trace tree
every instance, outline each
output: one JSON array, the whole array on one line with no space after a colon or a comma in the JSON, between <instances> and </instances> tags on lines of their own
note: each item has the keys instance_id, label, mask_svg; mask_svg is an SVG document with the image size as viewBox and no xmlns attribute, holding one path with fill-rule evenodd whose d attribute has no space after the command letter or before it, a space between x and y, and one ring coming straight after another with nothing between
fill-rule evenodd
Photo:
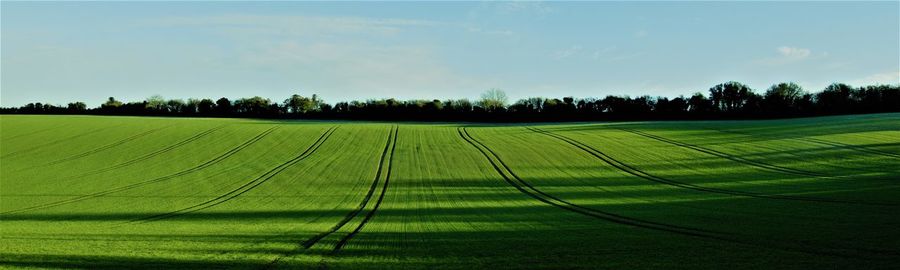
<instances>
[{"instance_id":1,"label":"tree","mask_svg":"<svg viewBox=\"0 0 900 270\"><path fill-rule=\"evenodd\" d=\"M122 106L122 102L118 101L113 97L109 97L107 101L101 105L101 108L115 108L120 107Z\"/></svg>"},{"instance_id":2,"label":"tree","mask_svg":"<svg viewBox=\"0 0 900 270\"><path fill-rule=\"evenodd\" d=\"M298 114L305 114L310 112L314 112L321 111L321 107L324 102L319 99L317 95L313 94L311 98L304 97L297 94L294 94L283 102L285 108L289 113Z\"/></svg>"},{"instance_id":3,"label":"tree","mask_svg":"<svg viewBox=\"0 0 900 270\"><path fill-rule=\"evenodd\" d=\"M763 95L756 94L749 86L736 82L725 82L709 89L710 99L700 92L688 97L679 96L674 98L643 96L632 98L628 96L608 96L602 99L565 96L559 98L529 97L508 105L506 93L499 89L491 89L485 92L477 102L461 99L434 100L428 99L399 100L392 98L339 102L333 107L314 94L310 98L294 94L282 102L274 102L262 97L243 98L233 101L223 97L215 101L211 99L166 100L162 96L154 95L142 101L123 103L111 97L97 108L88 108L82 101L60 106L44 103L30 103L20 107L0 108L0 113L64 114L93 113L123 115L185 115L278 118L290 115L314 118L392 120L536 121L626 119L747 118L834 114L886 112L900 112L900 85L875 85L855 88L845 84L836 83L815 94L806 93L797 83L779 83L768 88Z\"/></svg>"},{"instance_id":4,"label":"tree","mask_svg":"<svg viewBox=\"0 0 900 270\"><path fill-rule=\"evenodd\" d=\"M186 104L183 100L179 99L171 99L166 102L166 107L168 112L177 114L179 113L183 113L185 109L186 105Z\"/></svg>"},{"instance_id":5,"label":"tree","mask_svg":"<svg viewBox=\"0 0 900 270\"><path fill-rule=\"evenodd\" d=\"M258 117L259 116L271 115L275 113L270 106L271 102L270 100L257 96L249 98L244 98L236 100L234 103L235 112L242 113Z\"/></svg>"},{"instance_id":6,"label":"tree","mask_svg":"<svg viewBox=\"0 0 900 270\"><path fill-rule=\"evenodd\" d=\"M835 114L846 113L850 111L853 101L851 98L852 87L848 85L840 83L834 83L825 88L824 90L816 95L816 101L821 112L822 111L831 114Z\"/></svg>"},{"instance_id":7,"label":"tree","mask_svg":"<svg viewBox=\"0 0 900 270\"><path fill-rule=\"evenodd\" d=\"M223 116L232 114L233 112L233 105L230 100L224 97L222 97L216 101L216 108L215 110L218 114Z\"/></svg>"},{"instance_id":8,"label":"tree","mask_svg":"<svg viewBox=\"0 0 900 270\"><path fill-rule=\"evenodd\" d=\"M158 112L168 112L168 109L167 102L163 96L159 95L154 95L145 99L146 107L148 109L151 111Z\"/></svg>"},{"instance_id":9,"label":"tree","mask_svg":"<svg viewBox=\"0 0 900 270\"><path fill-rule=\"evenodd\" d=\"M87 106L85 103L81 102L74 102L72 103L68 103L67 106L67 110L71 113L82 113L86 111L87 110Z\"/></svg>"},{"instance_id":10,"label":"tree","mask_svg":"<svg viewBox=\"0 0 900 270\"><path fill-rule=\"evenodd\" d=\"M200 99L193 98L189 98L186 103L182 111L183 114L197 114L199 110L199 105L201 101Z\"/></svg>"},{"instance_id":11,"label":"tree","mask_svg":"<svg viewBox=\"0 0 900 270\"><path fill-rule=\"evenodd\" d=\"M284 101L284 105L288 110L291 113L299 114L302 111L300 109L305 98L297 94L293 94L293 95Z\"/></svg>"},{"instance_id":12,"label":"tree","mask_svg":"<svg viewBox=\"0 0 900 270\"><path fill-rule=\"evenodd\" d=\"M123 104L123 103L117 100L113 97L109 97L107 101L102 104L101 103L100 110L106 113L114 114L121 113L121 108Z\"/></svg>"},{"instance_id":13,"label":"tree","mask_svg":"<svg viewBox=\"0 0 900 270\"><path fill-rule=\"evenodd\" d=\"M806 93L804 91L800 86L792 82L787 83L781 83L771 86L766 92L764 98L765 110L772 113L795 113L799 112L801 102Z\"/></svg>"},{"instance_id":14,"label":"tree","mask_svg":"<svg viewBox=\"0 0 900 270\"><path fill-rule=\"evenodd\" d=\"M688 101L688 106L687 110L694 113L707 113L712 111L712 105L710 101L702 93L698 92L691 96L691 97Z\"/></svg>"},{"instance_id":15,"label":"tree","mask_svg":"<svg viewBox=\"0 0 900 270\"><path fill-rule=\"evenodd\" d=\"M197 106L197 112L202 115L207 115L213 113L216 107L216 103L215 103L210 99L201 99Z\"/></svg>"},{"instance_id":16,"label":"tree","mask_svg":"<svg viewBox=\"0 0 900 270\"><path fill-rule=\"evenodd\" d=\"M745 85L738 82L732 81L717 85L709 89L710 94L713 105L714 108L720 111L727 112L737 112L742 111L743 107L753 94L752 89Z\"/></svg>"},{"instance_id":17,"label":"tree","mask_svg":"<svg viewBox=\"0 0 900 270\"><path fill-rule=\"evenodd\" d=\"M488 112L492 112L501 111L505 108L507 101L507 96L505 92L500 89L492 88L485 92L481 95L480 106Z\"/></svg>"}]
</instances>

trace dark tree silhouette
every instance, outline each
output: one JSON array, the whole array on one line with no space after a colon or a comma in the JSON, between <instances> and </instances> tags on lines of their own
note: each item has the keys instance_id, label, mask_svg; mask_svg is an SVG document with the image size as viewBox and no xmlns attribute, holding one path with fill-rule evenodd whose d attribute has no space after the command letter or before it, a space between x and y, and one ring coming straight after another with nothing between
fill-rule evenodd
<instances>
[{"instance_id":1,"label":"dark tree silhouette","mask_svg":"<svg viewBox=\"0 0 900 270\"><path fill-rule=\"evenodd\" d=\"M794 83L779 83L768 88L763 95L759 95L746 85L736 82L725 82L709 89L709 98L698 92L688 98L680 96L674 98L643 96L635 97L609 95L602 99L566 97L558 98L532 97L519 100L508 106L506 94L497 88L484 93L477 103L466 99L430 100L398 100L394 98L336 102L333 106L315 96L292 95L279 104L263 97L242 98L232 101L224 97L214 101L210 99L166 99L157 95L138 102L123 103L111 97L97 108L89 108L82 102L69 103L66 107L42 103L31 103L15 108L0 108L0 113L43 114L77 114L234 117L385 120L444 121L576 121L654 119L729 119L772 118L857 113L900 112L900 85L877 85L855 88L845 84L832 84L819 93L810 94Z\"/></svg>"}]
</instances>

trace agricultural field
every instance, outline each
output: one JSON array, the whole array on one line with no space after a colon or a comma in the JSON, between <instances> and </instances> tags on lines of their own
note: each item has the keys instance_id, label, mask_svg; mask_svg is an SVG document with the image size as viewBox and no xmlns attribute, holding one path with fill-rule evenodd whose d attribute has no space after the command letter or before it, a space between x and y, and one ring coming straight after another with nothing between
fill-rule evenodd
<instances>
[{"instance_id":1,"label":"agricultural field","mask_svg":"<svg viewBox=\"0 0 900 270\"><path fill-rule=\"evenodd\" d=\"M457 124L74 116L0 116L0 268L172 269L181 268L285 268L373 269L417 268L492 269L548 268L817 269L900 269L900 113L776 120L487 125L463 123Z\"/></svg>"}]
</instances>

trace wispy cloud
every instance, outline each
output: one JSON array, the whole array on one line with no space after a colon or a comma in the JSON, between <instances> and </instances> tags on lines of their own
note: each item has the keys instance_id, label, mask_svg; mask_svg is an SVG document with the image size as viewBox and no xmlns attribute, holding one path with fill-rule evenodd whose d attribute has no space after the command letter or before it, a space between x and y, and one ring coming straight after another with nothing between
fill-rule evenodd
<instances>
[{"instance_id":1,"label":"wispy cloud","mask_svg":"<svg viewBox=\"0 0 900 270\"><path fill-rule=\"evenodd\" d=\"M581 52L582 50L582 46L578 45L573 45L573 46L563 49L558 50L553 52L551 56L555 59L562 59L570 57L575 55Z\"/></svg>"},{"instance_id":2,"label":"wispy cloud","mask_svg":"<svg viewBox=\"0 0 900 270\"><path fill-rule=\"evenodd\" d=\"M509 2L501 2L497 3L496 7L499 12L504 13L535 13L540 15L544 15L552 12L555 10L551 7L546 5L542 2L536 1L511 1Z\"/></svg>"},{"instance_id":3,"label":"wispy cloud","mask_svg":"<svg viewBox=\"0 0 900 270\"><path fill-rule=\"evenodd\" d=\"M408 98L420 96L417 91L446 91L462 89L482 89L486 87L484 81L455 71L438 56L437 48L429 45L389 42L391 37L404 35L417 28L442 27L483 34L506 35L512 32L492 31L472 25L422 20L348 17L242 15L223 15L202 17L171 17L153 22L158 27L194 27L229 38L236 49L230 54L238 66L265 71L273 76L286 76L308 88L325 88L347 97L360 97L395 96Z\"/></svg>"},{"instance_id":4,"label":"wispy cloud","mask_svg":"<svg viewBox=\"0 0 900 270\"><path fill-rule=\"evenodd\" d=\"M587 49L580 45L572 45L572 46L554 51L551 54L551 58L559 60L569 58L574 58L583 59L606 62L612 62L626 60L640 57L647 54L644 52L638 52L621 50L616 46L609 46L598 49L593 49L587 48Z\"/></svg>"},{"instance_id":5,"label":"wispy cloud","mask_svg":"<svg viewBox=\"0 0 900 270\"><path fill-rule=\"evenodd\" d=\"M637 58L638 58L647 54L644 52L633 52L631 53L627 53L619 54L613 57L609 58L609 61L619 61Z\"/></svg>"},{"instance_id":6,"label":"wispy cloud","mask_svg":"<svg viewBox=\"0 0 900 270\"><path fill-rule=\"evenodd\" d=\"M613 51L617 49L617 47L615 46L609 46L602 49L596 50L592 53L591 58L595 60L597 60Z\"/></svg>"},{"instance_id":7,"label":"wispy cloud","mask_svg":"<svg viewBox=\"0 0 900 270\"><path fill-rule=\"evenodd\" d=\"M249 14L229 14L223 15L192 17L168 17L157 19L148 23L157 26L180 27L207 27L236 32L287 35L334 34L393 34L409 27L421 27L442 25L442 23L434 21L388 18L337 17L305 16L253 15Z\"/></svg>"},{"instance_id":8,"label":"wispy cloud","mask_svg":"<svg viewBox=\"0 0 900 270\"><path fill-rule=\"evenodd\" d=\"M888 84L900 84L900 70L894 71L878 73L867 76L863 78L848 82L853 85L861 86L865 85Z\"/></svg>"},{"instance_id":9,"label":"wispy cloud","mask_svg":"<svg viewBox=\"0 0 900 270\"><path fill-rule=\"evenodd\" d=\"M755 64L758 64L772 66L789 64L807 60L817 58L824 58L828 56L828 54L823 52L817 55L813 53L812 49L789 46L781 46L774 49L777 56L773 56L760 59L754 61Z\"/></svg>"},{"instance_id":10,"label":"wispy cloud","mask_svg":"<svg viewBox=\"0 0 900 270\"><path fill-rule=\"evenodd\" d=\"M468 26L465 26L466 31L474 33L476 33L488 35L511 36L512 36L516 33L510 30L494 30L486 29L476 26L470 25L466 25Z\"/></svg>"},{"instance_id":11,"label":"wispy cloud","mask_svg":"<svg viewBox=\"0 0 900 270\"><path fill-rule=\"evenodd\" d=\"M467 19L476 21L487 20L487 21L496 20L496 16L515 16L544 17L550 15L556 12L556 8L539 1L495 1L484 1L472 8L467 13Z\"/></svg>"},{"instance_id":12,"label":"wispy cloud","mask_svg":"<svg viewBox=\"0 0 900 270\"><path fill-rule=\"evenodd\" d=\"M804 59L810 56L811 50L806 48L802 48L785 46L777 47L777 52L784 57L790 59L794 59L798 60L800 59Z\"/></svg>"}]
</instances>

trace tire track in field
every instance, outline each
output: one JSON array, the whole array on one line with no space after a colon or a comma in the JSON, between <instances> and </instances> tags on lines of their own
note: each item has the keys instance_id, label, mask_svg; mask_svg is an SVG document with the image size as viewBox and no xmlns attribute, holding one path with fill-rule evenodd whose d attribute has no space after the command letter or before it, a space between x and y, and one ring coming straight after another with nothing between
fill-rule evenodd
<instances>
[{"instance_id":1,"label":"tire track in field","mask_svg":"<svg viewBox=\"0 0 900 270\"><path fill-rule=\"evenodd\" d=\"M143 223L161 220L179 216L190 213L213 207L231 200L253 189L266 182L286 169L292 166L300 161L305 159L314 153L333 133L338 127L331 127L324 132L318 139L300 154L283 163L276 166L257 177L230 191L208 200L194 205L177 210L169 212L132 220L129 222L136 223Z\"/></svg>"},{"instance_id":2,"label":"tire track in field","mask_svg":"<svg viewBox=\"0 0 900 270\"><path fill-rule=\"evenodd\" d=\"M385 173L385 168L384 164L390 151L391 159L393 155L393 149L392 145L396 145L396 139L398 127L394 126L392 131L389 131L389 135L378 164L375 177L368 191L358 206L350 212L341 220L328 230L312 237L301 243L299 248L290 252L277 257L263 268L266 269L273 269L278 262L284 257L291 256L298 252L309 249L323 239L337 232L361 213L371 200L379 185L382 175L385 175L384 187L382 187L382 193L379 197L379 201L383 198L389 176L389 172ZM338 249L336 245L335 253ZM359 229L362 230L360 225Z\"/></svg>"},{"instance_id":3,"label":"tire track in field","mask_svg":"<svg viewBox=\"0 0 900 270\"><path fill-rule=\"evenodd\" d=\"M855 151L863 153L867 153L882 156L891 157L892 153L887 153L872 149L869 149L863 146L860 146L845 144L812 138L783 136L763 134L757 134L733 130L721 129L708 129L714 131L729 134L733 134L747 137L751 137L753 141L778 140L793 140L806 143L828 146L843 150ZM844 170L856 171L870 173L881 173L886 172L883 170L875 170L867 168L848 167L830 163L827 163L826 165ZM795 156L800 157L798 154L792 154Z\"/></svg>"},{"instance_id":4,"label":"tire track in field","mask_svg":"<svg viewBox=\"0 0 900 270\"><path fill-rule=\"evenodd\" d=\"M381 192L372 209L366 215L357 227L351 232L339 240L332 251L332 253L338 253L352 238L356 236L373 217L380 206L386 194L390 179L397 141L399 129L399 127L395 127L393 136L393 140L391 144L390 155L387 162L387 167ZM379 166L380 169L383 165L383 161Z\"/></svg>"},{"instance_id":5,"label":"tire track in field","mask_svg":"<svg viewBox=\"0 0 900 270\"><path fill-rule=\"evenodd\" d=\"M615 168L634 176L650 181L671 186L698 191L736 196L770 199L827 203L855 204L864 205L889 206L896 206L896 204L892 204L868 202L830 199L824 198L771 194L715 188L701 186L669 179L653 175L614 158L591 146L566 136L532 127L525 127L534 132L555 138L576 147Z\"/></svg>"},{"instance_id":6,"label":"tire track in field","mask_svg":"<svg viewBox=\"0 0 900 270\"><path fill-rule=\"evenodd\" d=\"M198 165L175 173L141 182L115 188L98 192L77 197L25 208L3 212L0 212L0 214L8 214L25 212L34 210L43 209L69 204L95 198L102 197L106 195L168 180L189 174L198 171L222 161L262 139L279 127L275 126L266 130L252 138L216 157Z\"/></svg>"},{"instance_id":7,"label":"tire track in field","mask_svg":"<svg viewBox=\"0 0 900 270\"><path fill-rule=\"evenodd\" d=\"M499 157L495 152L469 134L463 126L457 130L461 138L481 152L489 161L494 168L504 179L508 183L521 192L541 202L576 213L618 224L635 227L712 240L764 248L818 255L823 255L850 258L864 258L871 259L871 257L863 257L857 254L861 252L870 255L886 256L886 260L892 260L898 252L857 248L833 247L822 246L816 247L803 243L794 244L788 243L783 243L768 239L744 240L733 234L680 226L637 219L582 206L566 201L537 189L517 176Z\"/></svg>"},{"instance_id":8,"label":"tire track in field","mask_svg":"<svg viewBox=\"0 0 900 270\"><path fill-rule=\"evenodd\" d=\"M96 129L86 132L67 137L53 141L43 144L34 146L14 152L2 155L0 158L6 158L24 153L30 152L35 150L65 142L70 140L100 132L111 128L121 126L122 124L111 126Z\"/></svg>"},{"instance_id":9,"label":"tire track in field","mask_svg":"<svg viewBox=\"0 0 900 270\"><path fill-rule=\"evenodd\" d=\"M75 176L73 178L78 178L110 171L129 166L165 153L192 142L208 135L225 127L227 125L220 125L194 135L186 139L165 147L130 160L104 168L99 169Z\"/></svg>"},{"instance_id":10,"label":"tire track in field","mask_svg":"<svg viewBox=\"0 0 900 270\"><path fill-rule=\"evenodd\" d=\"M55 126L51 127L37 130L33 131L27 133L14 136L3 140L12 140L33 135L39 134L47 131L64 128L66 127Z\"/></svg>"},{"instance_id":11,"label":"tire track in field","mask_svg":"<svg viewBox=\"0 0 900 270\"><path fill-rule=\"evenodd\" d=\"M156 132L168 128L172 126L166 126L160 128L154 129L134 135L118 141L96 148L90 150L85 152L47 163L37 167L41 167L50 166L85 157L102 151L107 150L120 145L133 141L142 137Z\"/></svg>"},{"instance_id":12,"label":"tire track in field","mask_svg":"<svg viewBox=\"0 0 900 270\"><path fill-rule=\"evenodd\" d=\"M638 227L654 230L684 235L715 239L725 240L724 233L648 221L632 218L575 204L544 192L536 188L516 175L499 157L494 151L470 135L464 127L457 128L457 130L461 138L481 152L488 160L496 171L511 185L519 191L543 203L576 213L623 225Z\"/></svg>"},{"instance_id":13,"label":"tire track in field","mask_svg":"<svg viewBox=\"0 0 900 270\"><path fill-rule=\"evenodd\" d=\"M900 154L892 153L870 148L863 146L843 143L808 137L785 137L769 135L763 135L755 134L733 130L719 129L713 129L716 131L727 133L753 137L762 137L777 138L790 139L828 146L836 147L842 149L847 149L865 153L895 158L900 158Z\"/></svg>"},{"instance_id":14,"label":"tire track in field","mask_svg":"<svg viewBox=\"0 0 900 270\"><path fill-rule=\"evenodd\" d=\"M618 129L637 135L670 144L707 154L726 159L747 165L771 171L803 176L816 177L827 177L829 176L819 173L785 167L762 162L727 154L723 152L695 145L674 140L636 130L623 128Z\"/></svg>"},{"instance_id":15,"label":"tire track in field","mask_svg":"<svg viewBox=\"0 0 900 270\"><path fill-rule=\"evenodd\" d=\"M815 138L810 138L805 137L801 138L794 138L794 139L816 143L821 145L825 145L832 146L844 149L850 149L861 152L866 153L883 156L895 158L900 158L900 154L886 152L879 150L873 149L863 146L848 144L837 142L824 140Z\"/></svg>"}]
</instances>

